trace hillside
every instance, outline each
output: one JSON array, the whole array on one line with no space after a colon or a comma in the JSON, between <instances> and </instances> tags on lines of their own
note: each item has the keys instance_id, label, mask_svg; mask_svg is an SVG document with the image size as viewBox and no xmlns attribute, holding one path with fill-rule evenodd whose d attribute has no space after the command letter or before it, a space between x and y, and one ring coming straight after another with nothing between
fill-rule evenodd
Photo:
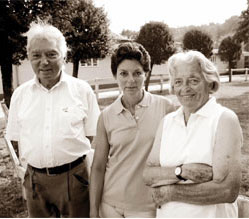
<instances>
[{"instance_id":1,"label":"hillside","mask_svg":"<svg viewBox=\"0 0 249 219\"><path fill-rule=\"evenodd\" d=\"M209 34L214 42L214 48L217 48L219 44L225 36L232 35L234 34L237 27L238 27L238 23L240 19L238 16L233 16L228 19L222 24L216 23L211 23L207 25L195 26L194 25L181 27L177 28L170 28L172 34L173 34L175 42L182 42L182 39L185 33L190 30L193 29L198 29L205 32Z\"/></svg>"}]
</instances>

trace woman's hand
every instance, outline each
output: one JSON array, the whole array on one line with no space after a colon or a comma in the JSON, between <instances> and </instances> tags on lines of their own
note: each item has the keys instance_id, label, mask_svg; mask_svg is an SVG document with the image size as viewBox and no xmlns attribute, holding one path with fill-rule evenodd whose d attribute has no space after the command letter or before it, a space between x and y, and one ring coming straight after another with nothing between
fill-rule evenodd
<instances>
[{"instance_id":1,"label":"woman's hand","mask_svg":"<svg viewBox=\"0 0 249 219\"><path fill-rule=\"evenodd\" d=\"M202 163L188 163L190 164L186 164L182 165L182 172L181 176L186 179L190 180L196 183L201 183L211 181L213 178L213 171L212 167L206 164Z\"/></svg>"}]
</instances>

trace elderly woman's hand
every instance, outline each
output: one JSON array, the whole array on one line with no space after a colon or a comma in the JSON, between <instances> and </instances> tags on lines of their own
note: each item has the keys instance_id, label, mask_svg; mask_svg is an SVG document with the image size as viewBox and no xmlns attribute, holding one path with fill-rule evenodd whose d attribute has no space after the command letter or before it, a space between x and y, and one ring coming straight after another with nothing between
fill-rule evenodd
<instances>
[{"instance_id":1,"label":"elderly woman's hand","mask_svg":"<svg viewBox=\"0 0 249 219\"><path fill-rule=\"evenodd\" d=\"M152 196L153 200L157 207L157 208L161 206L163 204L170 201L171 194L170 191L170 185L165 185L167 186L163 186L152 188Z\"/></svg>"},{"instance_id":2,"label":"elderly woman's hand","mask_svg":"<svg viewBox=\"0 0 249 219\"><path fill-rule=\"evenodd\" d=\"M189 180L192 180L193 182L200 183L211 181L213 178L213 172L212 167L206 164L200 163L188 163L190 164L186 164L182 165L182 177Z\"/></svg>"}]
</instances>

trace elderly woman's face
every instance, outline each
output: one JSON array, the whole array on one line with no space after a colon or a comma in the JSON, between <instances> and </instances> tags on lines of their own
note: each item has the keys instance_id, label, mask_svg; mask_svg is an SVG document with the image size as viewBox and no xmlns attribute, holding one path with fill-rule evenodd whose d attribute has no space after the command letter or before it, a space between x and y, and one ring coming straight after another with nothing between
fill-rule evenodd
<instances>
[{"instance_id":1,"label":"elderly woman's face","mask_svg":"<svg viewBox=\"0 0 249 219\"><path fill-rule=\"evenodd\" d=\"M200 108L208 101L209 97L210 86L209 85L204 78L203 74L201 73L201 69L197 62L191 63L187 63L182 61L177 64L176 70L173 76L173 88L174 92L184 109L190 111L188 112L193 113L195 112Z\"/></svg>"},{"instance_id":2,"label":"elderly woman's face","mask_svg":"<svg viewBox=\"0 0 249 219\"><path fill-rule=\"evenodd\" d=\"M143 69L142 65L136 60L135 59L129 60L131 59L125 59L118 65L116 78L119 85L125 96L126 95L130 95L139 94L143 91L142 90L146 76L146 74Z\"/></svg>"},{"instance_id":3,"label":"elderly woman's face","mask_svg":"<svg viewBox=\"0 0 249 219\"><path fill-rule=\"evenodd\" d=\"M28 54L33 69L39 80L41 84L47 87L47 84L51 83L54 84L59 80L60 74L63 64L63 57L58 47L57 43L55 39L48 39L50 40L44 39L36 38L31 41L29 53L29 56Z\"/></svg>"}]
</instances>

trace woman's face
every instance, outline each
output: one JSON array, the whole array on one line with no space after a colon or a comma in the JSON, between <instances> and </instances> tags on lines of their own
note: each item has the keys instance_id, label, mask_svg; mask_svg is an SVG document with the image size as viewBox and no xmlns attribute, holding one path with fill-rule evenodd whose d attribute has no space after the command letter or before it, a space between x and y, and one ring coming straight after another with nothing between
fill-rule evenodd
<instances>
[{"instance_id":1,"label":"woman's face","mask_svg":"<svg viewBox=\"0 0 249 219\"><path fill-rule=\"evenodd\" d=\"M191 113L195 112L199 109L208 101L209 97L210 87L209 85L204 78L203 74L201 73L201 69L197 62L188 63L183 61L179 62L175 70L175 72L172 79L173 79L173 90L179 101L185 110L186 110Z\"/></svg>"},{"instance_id":2,"label":"woman's face","mask_svg":"<svg viewBox=\"0 0 249 219\"><path fill-rule=\"evenodd\" d=\"M137 60L133 59L125 59L118 65L116 79L118 83L119 86L123 92L124 96L129 95L135 95L142 94L142 89L146 78L146 74L144 71L142 66Z\"/></svg>"}]
</instances>

